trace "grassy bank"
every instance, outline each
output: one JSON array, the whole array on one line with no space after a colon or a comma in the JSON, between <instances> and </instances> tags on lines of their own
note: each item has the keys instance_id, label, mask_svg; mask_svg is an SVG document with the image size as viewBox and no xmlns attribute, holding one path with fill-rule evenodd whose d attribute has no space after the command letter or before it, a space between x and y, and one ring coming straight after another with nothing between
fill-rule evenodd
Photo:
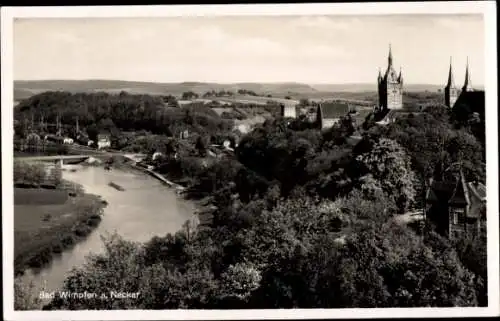
<instances>
[{"instance_id":1,"label":"grassy bank","mask_svg":"<svg viewBox=\"0 0 500 321\"><path fill-rule=\"evenodd\" d=\"M50 262L54 254L60 253L88 235L100 222L103 209L105 205L101 198L95 195L71 192L67 190L55 189L14 188L14 253L15 275L22 274L26 268L39 268Z\"/></svg>"}]
</instances>

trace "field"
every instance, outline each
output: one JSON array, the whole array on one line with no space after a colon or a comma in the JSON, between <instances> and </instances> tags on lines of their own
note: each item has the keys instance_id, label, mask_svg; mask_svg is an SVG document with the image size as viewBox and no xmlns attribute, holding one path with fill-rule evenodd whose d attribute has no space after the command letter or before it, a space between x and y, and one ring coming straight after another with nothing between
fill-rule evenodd
<instances>
[{"instance_id":1,"label":"field","mask_svg":"<svg viewBox=\"0 0 500 321\"><path fill-rule=\"evenodd\" d=\"M260 96L240 95L236 95L233 97L223 97L221 98L219 97L216 99L225 102L236 103L251 104L255 104L266 105L270 101L281 104L290 105L295 105L299 103L299 101L294 99L288 99L273 97Z\"/></svg>"},{"instance_id":2,"label":"field","mask_svg":"<svg viewBox=\"0 0 500 321\"><path fill-rule=\"evenodd\" d=\"M33 205L38 207L44 205L58 206L62 204L65 204L68 199L68 193L63 190L40 189L20 188L15 188L14 197L14 204L22 206L31 206Z\"/></svg>"},{"instance_id":3,"label":"field","mask_svg":"<svg viewBox=\"0 0 500 321\"><path fill-rule=\"evenodd\" d=\"M215 101L222 105L237 104L251 104L264 106L271 102L279 104L290 105L297 105L299 102L299 100L293 99L286 99L282 98L261 96L241 95L236 95L229 97L219 97L201 98L190 100L178 100L180 106L198 102L209 103Z\"/></svg>"},{"instance_id":4,"label":"field","mask_svg":"<svg viewBox=\"0 0 500 321\"><path fill-rule=\"evenodd\" d=\"M93 228L100 222L100 210L103 206L102 201L96 195L82 194L72 197L68 196L68 192L64 190L34 189L14 188L14 242L15 270L16 274L21 273L26 267L38 268L49 262L54 253L59 253L73 244L79 239L89 234Z\"/></svg>"}]
</instances>

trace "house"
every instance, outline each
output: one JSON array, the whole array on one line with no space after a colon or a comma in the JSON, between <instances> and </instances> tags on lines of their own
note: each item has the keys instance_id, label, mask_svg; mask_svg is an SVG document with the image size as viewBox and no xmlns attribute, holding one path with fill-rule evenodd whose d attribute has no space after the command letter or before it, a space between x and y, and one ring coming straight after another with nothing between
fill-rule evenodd
<instances>
[{"instance_id":1,"label":"house","mask_svg":"<svg viewBox=\"0 0 500 321\"><path fill-rule=\"evenodd\" d=\"M98 149L109 148L111 145L110 135L108 134L99 134L98 136L97 143Z\"/></svg>"},{"instance_id":2,"label":"house","mask_svg":"<svg viewBox=\"0 0 500 321\"><path fill-rule=\"evenodd\" d=\"M320 103L317 108L316 119L319 124L321 129L325 129L331 127L340 120L344 116L348 115L349 111L349 106L347 103L337 102L326 102L324 103Z\"/></svg>"},{"instance_id":3,"label":"house","mask_svg":"<svg viewBox=\"0 0 500 321\"><path fill-rule=\"evenodd\" d=\"M74 140L73 139L68 137L64 137L63 139L63 143L66 144L73 144Z\"/></svg>"},{"instance_id":4,"label":"house","mask_svg":"<svg viewBox=\"0 0 500 321\"><path fill-rule=\"evenodd\" d=\"M282 104L280 105L281 111L281 116L285 118L296 118L296 109L295 105L289 104Z\"/></svg>"},{"instance_id":5,"label":"house","mask_svg":"<svg viewBox=\"0 0 500 321\"><path fill-rule=\"evenodd\" d=\"M426 195L426 218L436 225L437 232L450 238L455 239L467 236L473 236L486 235L486 189L484 184L475 182L466 182L462 173L456 182L451 182L435 181L431 183Z\"/></svg>"},{"instance_id":6,"label":"house","mask_svg":"<svg viewBox=\"0 0 500 321\"><path fill-rule=\"evenodd\" d=\"M186 130L180 132L179 138L182 140L183 139L188 139L189 137L189 132L186 128Z\"/></svg>"}]
</instances>

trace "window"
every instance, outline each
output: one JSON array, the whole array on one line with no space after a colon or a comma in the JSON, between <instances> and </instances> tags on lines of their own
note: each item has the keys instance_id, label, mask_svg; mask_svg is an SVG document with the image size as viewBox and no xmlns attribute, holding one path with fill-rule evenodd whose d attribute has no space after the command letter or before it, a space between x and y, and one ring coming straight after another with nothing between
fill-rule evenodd
<instances>
[{"instance_id":1,"label":"window","mask_svg":"<svg viewBox=\"0 0 500 321\"><path fill-rule=\"evenodd\" d=\"M451 210L452 222L454 224L464 224L465 215L464 214L464 210L462 209L456 208Z\"/></svg>"}]
</instances>

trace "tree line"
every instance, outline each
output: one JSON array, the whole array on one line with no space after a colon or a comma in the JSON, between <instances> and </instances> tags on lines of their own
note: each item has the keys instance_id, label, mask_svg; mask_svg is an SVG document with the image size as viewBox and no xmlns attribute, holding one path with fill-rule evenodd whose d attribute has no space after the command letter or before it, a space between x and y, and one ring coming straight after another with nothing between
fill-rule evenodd
<instances>
[{"instance_id":1,"label":"tree line","mask_svg":"<svg viewBox=\"0 0 500 321\"><path fill-rule=\"evenodd\" d=\"M124 92L117 94L111 94L103 92L93 93L44 92L21 102L15 110L14 117L17 121L15 131L18 136L26 136L29 122L24 121L33 117L37 123L43 118L45 124L54 124L59 121L63 127L63 131L71 137L77 137L76 126L77 120L81 130L86 131L91 139L95 141L99 133L109 133L112 137L112 145L118 144L124 132L147 130L153 134L168 136L177 136L185 130L203 135L224 133L232 130L232 124L231 120L222 119L210 108L201 103L194 103L183 108L173 108L169 103L174 101L172 96L135 95ZM55 130L54 126L50 127Z\"/></svg>"}]
</instances>

